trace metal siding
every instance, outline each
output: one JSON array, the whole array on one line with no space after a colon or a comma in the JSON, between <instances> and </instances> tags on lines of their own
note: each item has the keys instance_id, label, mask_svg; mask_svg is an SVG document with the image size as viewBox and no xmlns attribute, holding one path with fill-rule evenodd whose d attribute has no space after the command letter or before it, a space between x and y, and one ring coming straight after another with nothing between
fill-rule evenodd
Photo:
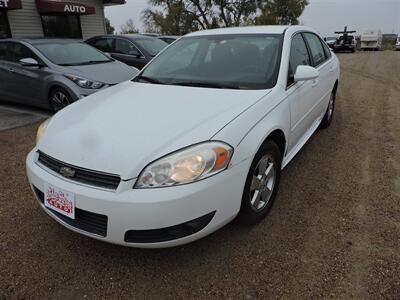
<instances>
[{"instance_id":1,"label":"metal siding","mask_svg":"<svg viewBox=\"0 0 400 300\"><path fill-rule=\"evenodd\" d=\"M104 10L103 1L95 0L81 0L77 2L79 2L87 4L95 7L96 13L95 15L89 15L81 16L81 20L82 32L83 39L87 39L97 35L101 35L105 34Z\"/></svg>"},{"instance_id":2,"label":"metal siding","mask_svg":"<svg viewBox=\"0 0 400 300\"><path fill-rule=\"evenodd\" d=\"M37 11L36 6L35 0L22 0L23 9L12 10L8 11L8 15L12 37L16 38L25 37L39 37L43 36L43 31L40 16Z\"/></svg>"},{"instance_id":3,"label":"metal siding","mask_svg":"<svg viewBox=\"0 0 400 300\"><path fill-rule=\"evenodd\" d=\"M43 31L40 16L37 9L35 0L22 0L23 9L11 10L7 12L8 16L12 37L16 38L27 37L43 37ZM66 2L84 3L95 7L96 13L95 15L80 16L83 39L86 39L95 35L101 35L105 33L104 10L103 1L99 0L63 0Z\"/></svg>"}]
</instances>

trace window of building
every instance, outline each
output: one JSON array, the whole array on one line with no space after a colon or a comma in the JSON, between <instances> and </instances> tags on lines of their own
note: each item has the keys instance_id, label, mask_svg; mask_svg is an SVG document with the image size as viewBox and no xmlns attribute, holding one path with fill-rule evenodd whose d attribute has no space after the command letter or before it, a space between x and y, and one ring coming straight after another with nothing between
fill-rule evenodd
<instances>
[{"instance_id":1,"label":"window of building","mask_svg":"<svg viewBox=\"0 0 400 300\"><path fill-rule=\"evenodd\" d=\"M296 34L293 38L292 40L290 54L289 70L288 77L288 86L292 85L294 82L294 75L299 65L310 65L310 59L308 51L304 40L301 34Z\"/></svg>"},{"instance_id":2,"label":"window of building","mask_svg":"<svg viewBox=\"0 0 400 300\"><path fill-rule=\"evenodd\" d=\"M71 38L82 39L82 33L80 19L79 15L41 15L42 24L45 37L60 38Z\"/></svg>"},{"instance_id":3,"label":"window of building","mask_svg":"<svg viewBox=\"0 0 400 300\"><path fill-rule=\"evenodd\" d=\"M0 10L0 39L4 38L8 38L12 36L11 35L8 21L7 14L5 10Z\"/></svg>"}]
</instances>

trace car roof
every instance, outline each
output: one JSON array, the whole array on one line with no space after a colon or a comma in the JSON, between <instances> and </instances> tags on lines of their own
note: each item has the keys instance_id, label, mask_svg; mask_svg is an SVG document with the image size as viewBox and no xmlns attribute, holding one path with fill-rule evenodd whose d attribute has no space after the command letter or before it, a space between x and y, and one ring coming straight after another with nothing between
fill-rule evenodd
<instances>
[{"instance_id":1,"label":"car roof","mask_svg":"<svg viewBox=\"0 0 400 300\"><path fill-rule=\"evenodd\" d=\"M81 40L77 39L70 39L50 38L42 38L44 37L33 38L29 37L31 38L14 38L4 39L1 41L16 42L23 42L34 45L38 44L57 43L62 44L66 44L74 42L82 42Z\"/></svg>"},{"instance_id":2,"label":"car roof","mask_svg":"<svg viewBox=\"0 0 400 300\"><path fill-rule=\"evenodd\" d=\"M159 38L172 38L177 39L182 36L174 35L163 35L161 36L156 37Z\"/></svg>"},{"instance_id":3,"label":"car roof","mask_svg":"<svg viewBox=\"0 0 400 300\"><path fill-rule=\"evenodd\" d=\"M274 25L272 26L250 26L238 27L222 28L206 30L199 31L191 33L185 36L197 36L212 35L235 34L283 34L290 26ZM303 26L298 26L301 27Z\"/></svg>"},{"instance_id":4,"label":"car roof","mask_svg":"<svg viewBox=\"0 0 400 300\"><path fill-rule=\"evenodd\" d=\"M101 38L105 38L110 37L108 38L115 37L121 37L131 39L155 39L155 37L147 36L140 34L123 34L117 35L110 34L106 35L100 35L89 38L88 40L96 39Z\"/></svg>"}]
</instances>

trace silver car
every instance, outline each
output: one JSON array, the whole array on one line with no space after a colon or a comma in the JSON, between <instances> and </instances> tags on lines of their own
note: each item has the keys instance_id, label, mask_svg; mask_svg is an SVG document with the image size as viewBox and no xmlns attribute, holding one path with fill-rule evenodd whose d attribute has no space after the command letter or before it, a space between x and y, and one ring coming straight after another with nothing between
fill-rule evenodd
<instances>
[{"instance_id":1,"label":"silver car","mask_svg":"<svg viewBox=\"0 0 400 300\"><path fill-rule=\"evenodd\" d=\"M6 39L0 41L0 99L7 101L45 108L49 108L55 112L75 101L105 88L133 78L138 73L137 69L115 60L85 43L73 40L53 39Z\"/></svg>"}]
</instances>

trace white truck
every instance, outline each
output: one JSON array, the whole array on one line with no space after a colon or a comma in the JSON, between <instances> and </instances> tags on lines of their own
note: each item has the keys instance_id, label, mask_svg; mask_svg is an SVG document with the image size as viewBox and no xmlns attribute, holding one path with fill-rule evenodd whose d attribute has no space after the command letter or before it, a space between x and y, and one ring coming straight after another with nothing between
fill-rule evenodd
<instances>
[{"instance_id":1,"label":"white truck","mask_svg":"<svg viewBox=\"0 0 400 300\"><path fill-rule=\"evenodd\" d=\"M395 48L396 50L400 50L400 33L397 38Z\"/></svg>"},{"instance_id":2,"label":"white truck","mask_svg":"<svg viewBox=\"0 0 400 300\"><path fill-rule=\"evenodd\" d=\"M381 50L382 46L382 31L379 29L369 29L364 31L361 35L360 41L361 43L361 49L364 50Z\"/></svg>"}]
</instances>

